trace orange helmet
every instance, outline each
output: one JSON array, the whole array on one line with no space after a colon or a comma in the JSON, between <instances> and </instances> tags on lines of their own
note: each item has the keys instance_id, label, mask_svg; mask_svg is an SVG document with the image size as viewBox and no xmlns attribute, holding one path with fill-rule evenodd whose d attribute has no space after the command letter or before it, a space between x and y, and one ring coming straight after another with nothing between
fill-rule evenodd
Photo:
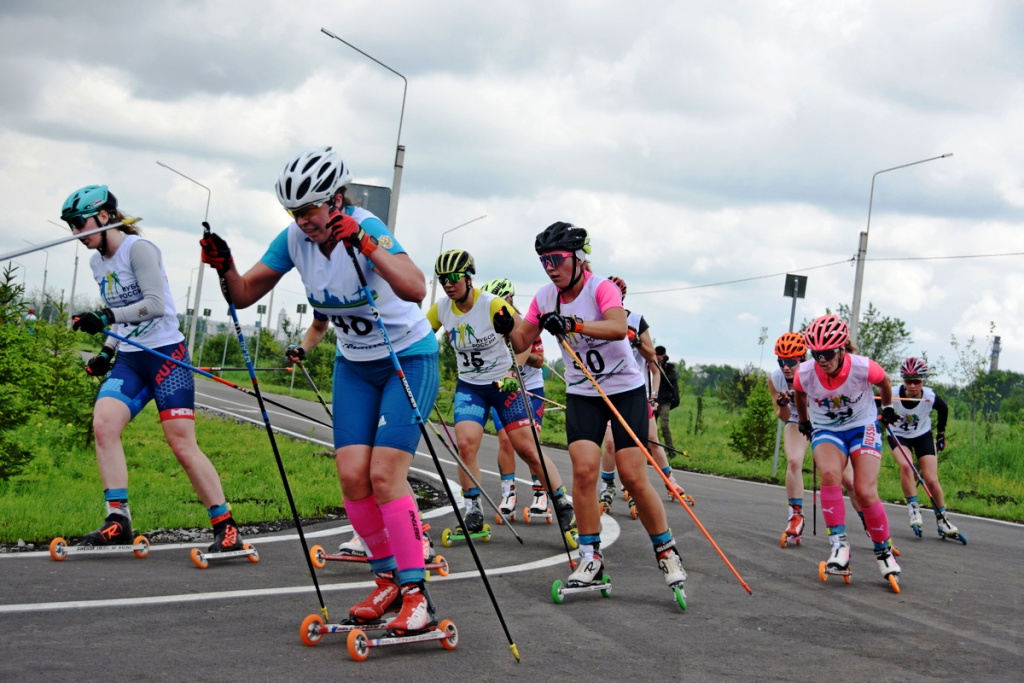
<instances>
[{"instance_id":1,"label":"orange helmet","mask_svg":"<svg viewBox=\"0 0 1024 683\"><path fill-rule=\"evenodd\" d=\"M783 359L804 358L806 354L806 348L803 335L795 332L787 332L780 336L775 345L774 353L778 357Z\"/></svg>"},{"instance_id":2,"label":"orange helmet","mask_svg":"<svg viewBox=\"0 0 1024 683\"><path fill-rule=\"evenodd\" d=\"M847 323L833 313L815 319L808 327L804 334L807 347L812 351L822 351L843 348L849 337L849 329Z\"/></svg>"}]
</instances>

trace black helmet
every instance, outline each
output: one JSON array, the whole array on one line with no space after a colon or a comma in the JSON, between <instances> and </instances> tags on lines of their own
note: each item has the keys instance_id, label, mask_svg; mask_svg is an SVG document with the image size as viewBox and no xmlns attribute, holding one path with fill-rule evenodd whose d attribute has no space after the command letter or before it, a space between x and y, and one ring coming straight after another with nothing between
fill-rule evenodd
<instances>
[{"instance_id":1,"label":"black helmet","mask_svg":"<svg viewBox=\"0 0 1024 683\"><path fill-rule=\"evenodd\" d=\"M559 249L574 252L583 249L587 246L588 238L586 230L565 222L556 222L549 226L535 238L535 251L539 254Z\"/></svg>"}]
</instances>

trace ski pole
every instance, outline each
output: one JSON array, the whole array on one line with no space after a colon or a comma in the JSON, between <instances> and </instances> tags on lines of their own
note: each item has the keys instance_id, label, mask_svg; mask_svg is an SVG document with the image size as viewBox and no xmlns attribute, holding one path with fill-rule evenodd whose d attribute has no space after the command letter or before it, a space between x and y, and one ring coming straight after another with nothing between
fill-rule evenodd
<instances>
[{"instance_id":1,"label":"ski pole","mask_svg":"<svg viewBox=\"0 0 1024 683\"><path fill-rule=\"evenodd\" d=\"M324 408L328 415L333 421L333 416L331 411L317 388L312 378L304 366L303 361L297 361L296 363L299 367L316 395L319 401Z\"/></svg>"},{"instance_id":2,"label":"ski pole","mask_svg":"<svg viewBox=\"0 0 1024 683\"><path fill-rule=\"evenodd\" d=\"M544 365L557 377L564 383L567 384L565 378L561 375L549 364L545 361Z\"/></svg>"},{"instance_id":3,"label":"ski pole","mask_svg":"<svg viewBox=\"0 0 1024 683\"><path fill-rule=\"evenodd\" d=\"M512 358L512 366L520 386L520 395L529 420L530 428L540 461L545 483L552 506L554 508L555 500L553 486L550 479L545 457L541 445L533 414L533 407L530 399L526 394L525 384L510 337L505 336L505 341ZM559 519L559 528L565 550L567 554L570 569L576 569L576 563L572 556L567 535L571 529L562 529ZM557 510L555 512L557 519Z\"/></svg>"},{"instance_id":4,"label":"ski pole","mask_svg":"<svg viewBox=\"0 0 1024 683\"><path fill-rule=\"evenodd\" d=\"M692 519L746 591L752 595L752 591L692 510L671 484L668 478L657 465L650 453L624 419L567 341L560 333L557 337L560 343L581 370L604 400L612 412L661 477L671 494L676 498Z\"/></svg>"},{"instance_id":5,"label":"ski pole","mask_svg":"<svg viewBox=\"0 0 1024 683\"><path fill-rule=\"evenodd\" d=\"M362 269L350 244L346 243L345 248L357 273L364 297L373 314L384 341L388 348L393 367L401 381L406 396L439 475L458 522L464 530L466 526L461 511L457 505L447 479L444 474L440 460L427 433L424 419L419 409L412 391L390 339ZM520 656L516 645L512 638L471 536L467 534L466 539L473 558L509 644L510 649L516 661L520 663Z\"/></svg>"},{"instance_id":6,"label":"ski pole","mask_svg":"<svg viewBox=\"0 0 1024 683\"><path fill-rule=\"evenodd\" d=\"M212 372L237 371L246 371L248 370L245 366L238 367L206 366L197 366L197 369ZM277 371L292 372L292 368L265 368L262 367L253 369L258 372L263 371Z\"/></svg>"},{"instance_id":7,"label":"ski pole","mask_svg":"<svg viewBox=\"0 0 1024 683\"><path fill-rule=\"evenodd\" d=\"M892 400L896 401L907 402L922 402L931 403L931 400L923 397L917 398L904 398L896 396L892 396ZM873 397L877 401L881 401L881 397L877 395Z\"/></svg>"},{"instance_id":8,"label":"ski pole","mask_svg":"<svg viewBox=\"0 0 1024 683\"><path fill-rule=\"evenodd\" d=\"M140 217L126 217L123 221L104 226L78 233L62 238L45 243L35 244L29 247L16 250L0 256L0 261L16 258L16 257L62 244L72 241L79 240L88 236L124 226L130 226L142 220Z\"/></svg>"},{"instance_id":9,"label":"ski pole","mask_svg":"<svg viewBox=\"0 0 1024 683\"><path fill-rule=\"evenodd\" d=\"M684 457L690 457L687 453L678 450L668 446L655 440L648 438L649 443L651 443L660 446L666 450L670 451Z\"/></svg>"},{"instance_id":10,"label":"ski pole","mask_svg":"<svg viewBox=\"0 0 1024 683\"><path fill-rule=\"evenodd\" d=\"M163 359L174 363L195 373L251 396L256 397L256 392L211 374L203 369L189 364L184 361L162 353L126 337L120 335L109 330L104 330L104 334L129 344ZM264 398L263 401L292 413L307 420L328 428L332 428L332 426L272 400Z\"/></svg>"},{"instance_id":11,"label":"ski pole","mask_svg":"<svg viewBox=\"0 0 1024 683\"><path fill-rule=\"evenodd\" d=\"M566 406L562 404L543 396L538 395L530 392L526 392L530 397L537 398L545 402L553 405L560 409L565 410Z\"/></svg>"},{"instance_id":12,"label":"ski pole","mask_svg":"<svg viewBox=\"0 0 1024 683\"><path fill-rule=\"evenodd\" d=\"M907 463L912 469L917 480L924 489L936 510L939 510L934 497L927 484L913 462L905 446L899 441L890 425L886 424L886 429L891 438L896 442L897 448ZM947 525L952 526L949 522L944 511L938 511L942 519Z\"/></svg>"},{"instance_id":13,"label":"ski pole","mask_svg":"<svg viewBox=\"0 0 1024 683\"><path fill-rule=\"evenodd\" d=\"M481 492L490 505L501 518L520 544L524 544L523 540L513 528L509 519L494 502L457 454L457 448L454 444L450 445L438 431L435 425L428 420L428 422L435 434L449 453L455 460L458 465L466 474L474 484ZM443 419L439 411L437 411L435 405L435 411L442 423L446 432L448 432L448 428Z\"/></svg>"},{"instance_id":14,"label":"ski pole","mask_svg":"<svg viewBox=\"0 0 1024 683\"><path fill-rule=\"evenodd\" d=\"M816 514L817 492L816 467L816 461L814 458L812 450L812 535L816 535L816 522L817 518Z\"/></svg>"},{"instance_id":15,"label":"ski pole","mask_svg":"<svg viewBox=\"0 0 1024 683\"><path fill-rule=\"evenodd\" d=\"M228 305L229 314L232 319L251 381L262 415L267 434L273 451L301 544L306 562L313 582L324 620L329 622L328 611L324 601L298 511L291 490L269 417L248 350L229 288L226 279L225 273L218 271L219 284L223 295ZM211 231L210 224L204 220L203 224L205 237L209 238Z\"/></svg>"}]
</instances>

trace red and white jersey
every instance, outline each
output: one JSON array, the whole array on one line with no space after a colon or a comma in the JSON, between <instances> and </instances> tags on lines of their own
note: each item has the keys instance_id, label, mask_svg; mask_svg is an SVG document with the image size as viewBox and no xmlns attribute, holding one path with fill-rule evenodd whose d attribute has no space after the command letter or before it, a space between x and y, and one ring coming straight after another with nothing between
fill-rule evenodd
<instances>
[{"instance_id":1,"label":"red and white jersey","mask_svg":"<svg viewBox=\"0 0 1024 683\"><path fill-rule=\"evenodd\" d=\"M815 429L841 431L872 424L877 420L877 411L872 384L868 379L880 373L884 379L884 371L875 363L866 357L847 353L839 377L845 374L845 380L832 388L827 387L822 373L814 360L802 362L794 379L794 388L807 394L809 417Z\"/></svg>"},{"instance_id":2,"label":"red and white jersey","mask_svg":"<svg viewBox=\"0 0 1024 683\"><path fill-rule=\"evenodd\" d=\"M901 417L900 421L892 425L892 429L897 437L909 439L930 432L932 427L930 415L935 408L935 394L933 390L927 387L923 387L922 400L917 401L913 408L907 408L908 403L903 401L894 401L893 406L897 413Z\"/></svg>"}]
</instances>

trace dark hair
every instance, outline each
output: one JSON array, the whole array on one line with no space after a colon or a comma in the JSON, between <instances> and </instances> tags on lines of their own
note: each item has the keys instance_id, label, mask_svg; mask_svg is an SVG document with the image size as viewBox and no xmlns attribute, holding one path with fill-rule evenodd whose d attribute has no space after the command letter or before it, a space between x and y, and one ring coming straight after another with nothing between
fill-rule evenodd
<instances>
[{"instance_id":1,"label":"dark hair","mask_svg":"<svg viewBox=\"0 0 1024 683\"><path fill-rule=\"evenodd\" d=\"M655 347L655 351L656 355L662 355L667 357L666 350L667 349L663 346L660 345Z\"/></svg>"}]
</instances>

